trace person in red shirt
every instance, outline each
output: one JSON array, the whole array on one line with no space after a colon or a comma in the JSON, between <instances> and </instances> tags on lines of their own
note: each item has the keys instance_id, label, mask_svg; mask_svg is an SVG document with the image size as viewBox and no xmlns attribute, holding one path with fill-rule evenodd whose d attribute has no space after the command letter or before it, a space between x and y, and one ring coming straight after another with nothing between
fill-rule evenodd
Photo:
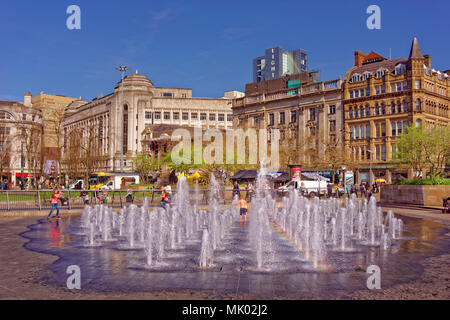
<instances>
[{"instance_id":1,"label":"person in red shirt","mask_svg":"<svg viewBox=\"0 0 450 320\"><path fill-rule=\"evenodd\" d=\"M57 211L56 216L57 219L59 219L59 213L58 200L61 196L61 193L56 189L55 188L52 194L51 201L51 210L47 218L49 218L51 215L54 209L58 210Z\"/></svg>"}]
</instances>

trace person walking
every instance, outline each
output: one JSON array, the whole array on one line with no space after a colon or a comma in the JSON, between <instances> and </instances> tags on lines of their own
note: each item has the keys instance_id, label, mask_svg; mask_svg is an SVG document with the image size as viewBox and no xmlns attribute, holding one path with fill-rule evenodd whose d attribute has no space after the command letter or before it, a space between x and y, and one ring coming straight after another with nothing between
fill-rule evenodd
<instances>
[{"instance_id":1,"label":"person walking","mask_svg":"<svg viewBox=\"0 0 450 320\"><path fill-rule=\"evenodd\" d=\"M161 208L165 209L168 204L169 206L169 196L165 188L164 187L162 191Z\"/></svg>"},{"instance_id":2,"label":"person walking","mask_svg":"<svg viewBox=\"0 0 450 320\"><path fill-rule=\"evenodd\" d=\"M362 183L360 186L361 197L365 198L366 196L366 187L365 183Z\"/></svg>"},{"instance_id":3,"label":"person walking","mask_svg":"<svg viewBox=\"0 0 450 320\"><path fill-rule=\"evenodd\" d=\"M233 193L233 199L236 196L240 197L240 190L239 185L237 181L234 182Z\"/></svg>"},{"instance_id":4,"label":"person walking","mask_svg":"<svg viewBox=\"0 0 450 320\"><path fill-rule=\"evenodd\" d=\"M56 218L59 219L59 212L58 201L61 196L60 191L59 193L58 189L54 189L51 199L51 210L47 218L51 218L50 217L54 209L56 209L57 213L56 214ZM54 215L53 217L55 217Z\"/></svg>"},{"instance_id":5,"label":"person walking","mask_svg":"<svg viewBox=\"0 0 450 320\"><path fill-rule=\"evenodd\" d=\"M173 197L172 196L172 192L171 185L169 184L165 187L166 189L166 191L168 195L168 198L169 202L172 202Z\"/></svg>"}]
</instances>

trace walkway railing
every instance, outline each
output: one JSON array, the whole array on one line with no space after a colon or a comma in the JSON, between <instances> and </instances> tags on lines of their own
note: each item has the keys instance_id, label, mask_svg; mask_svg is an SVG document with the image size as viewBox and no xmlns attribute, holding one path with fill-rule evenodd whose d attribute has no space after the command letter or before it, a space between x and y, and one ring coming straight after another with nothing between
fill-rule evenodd
<instances>
[{"instance_id":1,"label":"walkway railing","mask_svg":"<svg viewBox=\"0 0 450 320\"><path fill-rule=\"evenodd\" d=\"M146 197L150 206L160 206L161 200L162 190L157 189L151 190L140 190L126 191L122 190L106 191L60 190L64 195L58 202L60 209L82 209L85 205L106 204L110 206L119 208L131 204L141 205ZM52 190L32 190L28 191L10 190L0 190L0 211L27 210L49 210L51 207L51 202ZM197 199L199 205L207 205L210 191L209 189L200 189L196 192L192 187L189 192L190 200L194 202ZM233 189L226 189L221 191L219 199L221 204L227 204L231 203L233 196ZM251 194L241 189L240 194L250 200ZM172 189L172 198L176 195L177 189Z\"/></svg>"}]
</instances>

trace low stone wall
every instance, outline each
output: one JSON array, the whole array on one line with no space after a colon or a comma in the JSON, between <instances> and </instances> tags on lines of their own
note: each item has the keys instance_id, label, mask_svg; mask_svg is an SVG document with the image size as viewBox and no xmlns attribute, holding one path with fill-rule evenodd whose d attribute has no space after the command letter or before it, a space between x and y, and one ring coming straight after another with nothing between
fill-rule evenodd
<instances>
[{"instance_id":1,"label":"low stone wall","mask_svg":"<svg viewBox=\"0 0 450 320\"><path fill-rule=\"evenodd\" d=\"M442 198L446 197L450 197L450 186L446 185L384 185L381 190L380 201L383 203L398 203L419 205L428 206L442 206Z\"/></svg>"}]
</instances>

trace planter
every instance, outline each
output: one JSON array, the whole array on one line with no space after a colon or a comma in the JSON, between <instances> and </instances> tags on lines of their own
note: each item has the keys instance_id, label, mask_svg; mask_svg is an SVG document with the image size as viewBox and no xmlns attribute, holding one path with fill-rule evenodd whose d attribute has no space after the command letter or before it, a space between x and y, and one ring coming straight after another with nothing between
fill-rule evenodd
<instances>
[{"instance_id":1,"label":"planter","mask_svg":"<svg viewBox=\"0 0 450 320\"><path fill-rule=\"evenodd\" d=\"M442 206L442 198L450 196L450 186L446 185L384 185L381 190L380 201L384 203L409 204L427 206Z\"/></svg>"}]
</instances>

